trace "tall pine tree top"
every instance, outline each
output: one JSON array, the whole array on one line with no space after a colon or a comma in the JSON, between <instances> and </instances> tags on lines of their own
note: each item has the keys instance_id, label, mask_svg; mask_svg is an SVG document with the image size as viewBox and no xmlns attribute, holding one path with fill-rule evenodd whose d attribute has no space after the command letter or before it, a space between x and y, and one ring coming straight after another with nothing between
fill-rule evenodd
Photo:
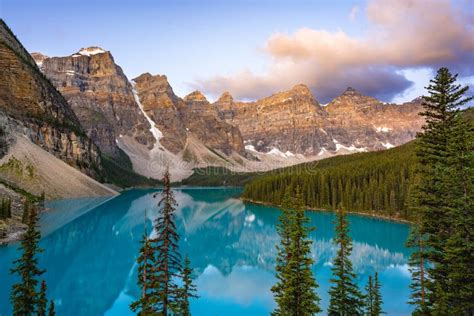
<instances>
[{"instance_id":1,"label":"tall pine tree top","mask_svg":"<svg viewBox=\"0 0 474 316\"><path fill-rule=\"evenodd\" d=\"M179 288L174 280L180 277L180 273L182 269L181 262L181 257L178 248L179 235L178 235L175 223L175 213L177 205L171 186L170 175L167 169L163 178L163 188L158 206L159 210L159 214L154 223L154 228L157 236L152 241L153 246L156 254L156 263L155 267L156 275L156 284L155 289L160 297L156 305L159 312L167 315L177 300L179 295Z\"/></svg>"},{"instance_id":2,"label":"tall pine tree top","mask_svg":"<svg viewBox=\"0 0 474 316\"><path fill-rule=\"evenodd\" d=\"M427 121L418 137L418 147L417 154L419 162L418 175L420 179L416 192L420 211L420 236L426 239L425 254L417 254L417 261L425 256L431 263L428 269L428 278L424 279L426 286L427 301L423 307L431 306L433 313L442 315L456 312L452 309L465 301L472 301L472 295L465 296L464 293L473 291L467 289L466 285L474 282L465 282L457 271L472 268L472 248L466 248L466 245L472 245L473 218L472 205L472 188L473 175L472 170L472 126L461 119L459 109L473 98L464 96L469 87L456 84L457 75L452 75L447 68L441 68L427 88L429 95L422 98L425 111L421 113ZM417 274L413 285L419 287L421 275ZM421 304L423 300L418 300L418 310L422 309ZM455 267L460 261L465 263ZM456 297L464 297L459 301ZM468 306L464 310L473 308Z\"/></svg>"}]
</instances>

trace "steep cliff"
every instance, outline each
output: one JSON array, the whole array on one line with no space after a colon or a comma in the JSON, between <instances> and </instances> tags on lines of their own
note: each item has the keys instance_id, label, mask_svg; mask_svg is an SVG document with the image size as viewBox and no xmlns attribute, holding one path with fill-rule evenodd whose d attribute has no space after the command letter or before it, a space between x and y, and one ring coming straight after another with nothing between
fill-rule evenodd
<instances>
[{"instance_id":1,"label":"steep cliff","mask_svg":"<svg viewBox=\"0 0 474 316\"><path fill-rule=\"evenodd\" d=\"M44 76L37 67L33 59L23 47L4 22L0 19L0 124L5 133L10 134L24 135L45 150L74 167L93 177L101 178L102 168L99 150L87 136L81 126L78 119L64 98Z\"/></svg>"},{"instance_id":2,"label":"steep cliff","mask_svg":"<svg viewBox=\"0 0 474 316\"><path fill-rule=\"evenodd\" d=\"M421 104L419 100L401 105L391 104L385 104L374 98L362 95L352 88L348 88L342 95L336 98L326 106L321 106L313 96L307 87L303 85L297 85L288 91L278 93L266 98L249 103L235 102L229 93L223 94L214 104L219 116L239 128L243 136L247 149L254 152L267 153L274 153L289 157L299 154L321 158L335 154L378 150L403 144L414 138L416 132L420 130L423 120L418 114L421 110Z\"/></svg>"},{"instance_id":3,"label":"steep cliff","mask_svg":"<svg viewBox=\"0 0 474 316\"><path fill-rule=\"evenodd\" d=\"M115 64L113 57L109 52L97 47L84 48L70 56L49 58L37 53L33 55L44 74L46 75L68 101L77 117L89 136L99 147L106 154L113 157L120 157L119 149L116 143L116 139L125 135L134 138L137 142L146 146L151 149L155 141L150 131L150 127L146 119L137 106L134 97L133 88L119 66Z\"/></svg>"}]
</instances>

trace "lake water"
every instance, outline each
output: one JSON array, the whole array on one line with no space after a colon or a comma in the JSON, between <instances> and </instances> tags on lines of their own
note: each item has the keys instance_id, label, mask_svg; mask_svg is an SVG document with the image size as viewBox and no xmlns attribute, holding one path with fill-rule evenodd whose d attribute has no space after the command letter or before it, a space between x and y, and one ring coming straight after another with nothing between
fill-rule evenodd
<instances>
[{"instance_id":1,"label":"lake water","mask_svg":"<svg viewBox=\"0 0 474 316\"><path fill-rule=\"evenodd\" d=\"M135 261L144 227L146 209L148 228L157 212L152 190L130 190L113 199L97 198L56 201L47 204L53 210L41 216L42 239L40 244L46 251L40 255L40 266L48 270L44 275L48 288L48 297L55 299L57 315L132 315L128 306L140 293L136 283L136 270ZM241 191L236 188L191 188L175 190L179 208L176 218L181 238L180 245L181 254L189 254L195 273L194 278L199 291L200 298L191 302L193 315L267 315L275 307L270 289L274 282L275 245L279 240L275 227L280 211L276 208L243 203L238 198ZM351 258L361 287L365 286L368 276L378 271L382 285L384 308L388 315L408 315L412 309L408 304L410 277L407 266L409 251L403 246L410 228L406 225L361 216L349 215L351 235L354 241L354 250ZM334 214L327 212L308 212L312 224L318 228L311 235L315 262L313 269L319 286L318 291L323 308L327 308L331 262L336 250L332 242L334 235ZM17 244L0 247L0 315L11 315L9 293L14 279L8 272L12 261L18 257Z\"/></svg>"}]
</instances>

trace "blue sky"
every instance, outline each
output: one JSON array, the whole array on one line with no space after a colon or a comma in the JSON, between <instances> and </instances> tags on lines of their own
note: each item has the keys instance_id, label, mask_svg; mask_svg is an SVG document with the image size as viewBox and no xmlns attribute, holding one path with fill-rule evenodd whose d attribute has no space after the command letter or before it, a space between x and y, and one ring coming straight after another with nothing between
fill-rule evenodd
<instances>
[{"instance_id":1,"label":"blue sky","mask_svg":"<svg viewBox=\"0 0 474 316\"><path fill-rule=\"evenodd\" d=\"M166 74L176 93L182 96L197 88L204 91L212 100L226 89L241 99L253 99L283 89L300 82L309 85L317 98L326 101L349 85L388 101L392 99L398 101L409 100L422 93L422 88L431 76L433 66L425 62L400 65L390 59L382 65L361 64L357 61L350 61L357 64L350 74L341 65L341 60L332 61L331 52L323 60L310 55L306 61L302 61L290 53L286 57L268 49L272 36L279 34L292 39L302 29L321 30L333 36L339 32L352 39L367 39L367 29L374 29L365 12L370 3L366 1L226 1L125 1L121 0L77 1L0 0L0 14L29 51L38 51L50 56L60 56L69 55L84 47L96 45L111 51L117 63L122 67L129 78L133 78L144 72L155 74ZM332 73L320 65L328 62L338 75L331 79L341 84L323 84ZM467 83L473 82L470 70L463 74ZM455 5L464 8L469 7L469 2L459 1ZM318 34L303 35L300 40L314 37L318 38ZM390 89L381 86L383 79L394 88ZM363 77L373 76L378 79L368 83ZM286 50L294 52L296 48L290 45ZM321 48L316 48L314 54L321 54Z\"/></svg>"}]
</instances>

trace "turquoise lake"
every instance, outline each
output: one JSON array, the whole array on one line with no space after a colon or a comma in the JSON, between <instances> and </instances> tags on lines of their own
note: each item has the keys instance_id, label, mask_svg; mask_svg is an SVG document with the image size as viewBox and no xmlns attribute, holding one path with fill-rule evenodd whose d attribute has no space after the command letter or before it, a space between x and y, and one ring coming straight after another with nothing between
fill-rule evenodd
<instances>
[{"instance_id":1,"label":"turquoise lake","mask_svg":"<svg viewBox=\"0 0 474 316\"><path fill-rule=\"evenodd\" d=\"M153 197L154 190L129 190L112 199L98 198L53 201L46 205L52 210L43 214L41 218L42 239L40 244L46 251L39 256L40 266L48 271L43 275L48 287L48 297L55 300L57 315L132 315L128 306L140 293L136 283L136 267L135 262L144 228L146 210L148 228L157 214L156 201ZM192 314L196 316L229 315L268 315L275 306L270 289L274 282L275 245L279 240L275 227L279 214L278 208L244 203L238 199L241 190L237 188L185 188L174 190L180 207L175 216L180 235L180 250L183 255L188 254L195 272L194 279L199 291L200 298L191 302ZM350 214L350 234L353 239L353 252L351 257L359 285L364 288L368 277L377 270L381 281L385 312L389 315L409 315L412 307L408 304L410 276L407 265L409 252L404 246L409 229L408 225ZM331 262L336 250L332 242L334 235L334 214L329 212L307 212L316 230L310 234L315 262L313 269L319 286L318 291L323 309L327 308L331 274ZM18 257L17 244L0 247L0 315L11 315L9 292L15 280L8 272L14 259Z\"/></svg>"}]
</instances>

